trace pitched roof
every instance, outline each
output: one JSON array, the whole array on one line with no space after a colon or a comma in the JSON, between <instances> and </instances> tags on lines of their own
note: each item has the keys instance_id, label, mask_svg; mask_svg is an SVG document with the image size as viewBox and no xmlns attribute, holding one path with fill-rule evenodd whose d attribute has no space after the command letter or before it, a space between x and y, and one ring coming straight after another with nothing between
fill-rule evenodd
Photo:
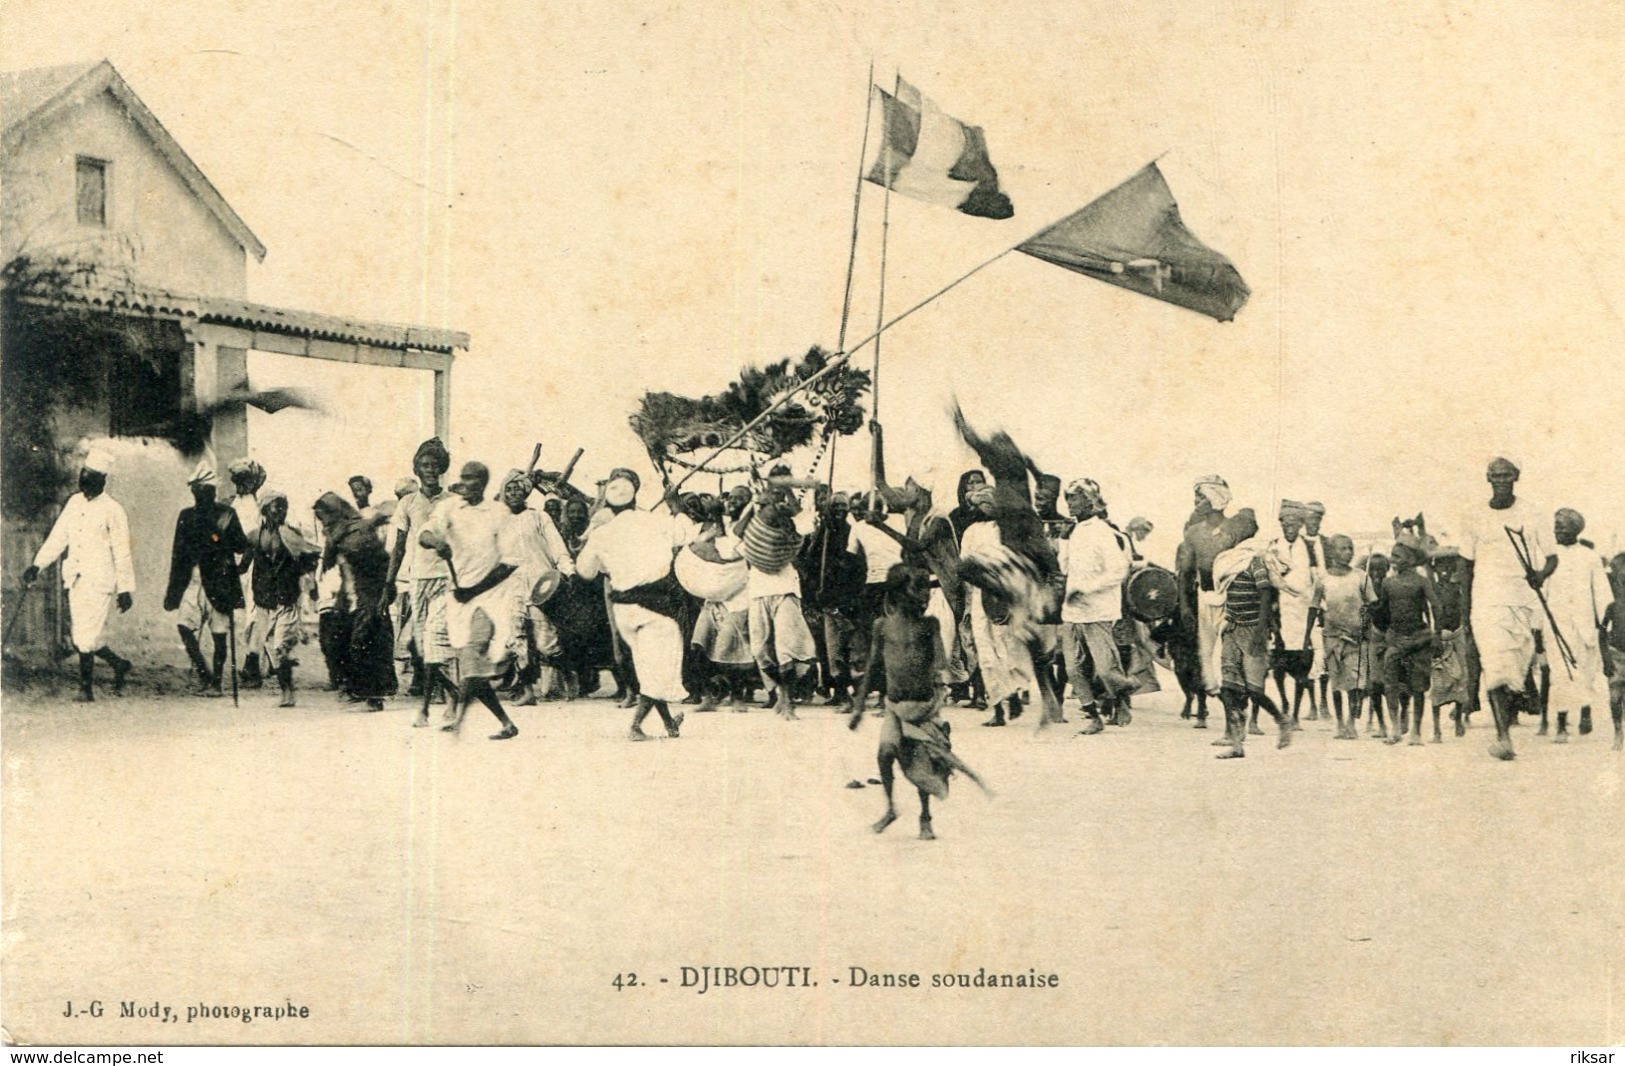
<instances>
[{"instance_id":1,"label":"pitched roof","mask_svg":"<svg viewBox=\"0 0 1625 1066\"><path fill-rule=\"evenodd\" d=\"M53 291L50 296L23 295L27 302L48 304L74 303L112 312L123 312L163 318L187 319L278 335L365 345L396 350L421 350L452 354L458 349L469 350L471 337L465 332L407 324L369 321L308 311L276 307L216 296L176 293L165 290L123 288L77 283Z\"/></svg>"},{"instance_id":2,"label":"pitched roof","mask_svg":"<svg viewBox=\"0 0 1625 1066\"><path fill-rule=\"evenodd\" d=\"M14 71L0 72L0 130L9 131L13 125L42 108L62 91L95 68L96 63L78 63Z\"/></svg>"},{"instance_id":3,"label":"pitched roof","mask_svg":"<svg viewBox=\"0 0 1625 1066\"><path fill-rule=\"evenodd\" d=\"M112 94L196 196L243 247L262 261L268 250L108 61L104 61L0 73L0 152L7 154L32 130L68 108L82 103L105 91Z\"/></svg>"}]
</instances>

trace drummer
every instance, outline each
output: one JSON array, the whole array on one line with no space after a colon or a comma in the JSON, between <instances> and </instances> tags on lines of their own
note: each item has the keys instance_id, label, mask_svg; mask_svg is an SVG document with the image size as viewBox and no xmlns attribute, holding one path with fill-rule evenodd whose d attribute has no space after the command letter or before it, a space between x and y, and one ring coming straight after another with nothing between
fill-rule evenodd
<instances>
[{"instance_id":1,"label":"drummer","mask_svg":"<svg viewBox=\"0 0 1625 1066\"><path fill-rule=\"evenodd\" d=\"M800 576L792 564L803 539L795 521L801 505L790 485L768 481L756 510L738 524L738 533L748 568L749 636L751 648L766 689L773 696L769 706L784 719L796 720L793 689L810 671L816 659L815 646L800 605Z\"/></svg>"},{"instance_id":2,"label":"drummer","mask_svg":"<svg viewBox=\"0 0 1625 1066\"><path fill-rule=\"evenodd\" d=\"M553 519L545 512L528 504L533 486L531 476L520 470L511 470L502 482L500 497L508 511L520 557L515 580L509 582L514 618L515 652L520 668L516 682L520 692L519 706L532 706L538 701L538 680L542 694L550 692L561 649L558 633L542 609L563 576L575 574L575 564Z\"/></svg>"},{"instance_id":3,"label":"drummer","mask_svg":"<svg viewBox=\"0 0 1625 1066\"><path fill-rule=\"evenodd\" d=\"M755 661L749 638L749 598L741 542L724 529L727 496L709 501L700 530L684 552L679 554L675 571L685 590L702 601L690 642L709 666L700 705L696 708L700 713L717 710L718 689L725 688L730 706L739 713L748 709L741 703L745 687L742 673L754 670Z\"/></svg>"},{"instance_id":4,"label":"drummer","mask_svg":"<svg viewBox=\"0 0 1625 1066\"><path fill-rule=\"evenodd\" d=\"M1136 516L1123 527L1122 534L1130 560L1131 575L1125 587L1128 618L1118 628L1120 651L1125 647L1123 663L1128 676L1135 683L1137 695L1160 690L1160 682L1157 678L1150 627L1171 615L1177 608L1177 584L1172 573L1148 562L1137 547L1155 528L1147 518ZM1126 646L1121 642L1124 637L1129 638Z\"/></svg>"},{"instance_id":5,"label":"drummer","mask_svg":"<svg viewBox=\"0 0 1625 1066\"><path fill-rule=\"evenodd\" d=\"M1077 523L1066 538L1060 560L1066 576L1065 594L1061 609L1063 651L1068 675L1087 722L1078 735L1092 735L1105 729L1094 689L1098 683L1106 712L1119 722L1118 706L1134 689L1123 670L1113 628L1121 616L1122 584L1128 574L1129 561L1112 530L1102 516L1106 509L1098 483L1084 477L1071 482L1066 491L1066 503Z\"/></svg>"}]
</instances>

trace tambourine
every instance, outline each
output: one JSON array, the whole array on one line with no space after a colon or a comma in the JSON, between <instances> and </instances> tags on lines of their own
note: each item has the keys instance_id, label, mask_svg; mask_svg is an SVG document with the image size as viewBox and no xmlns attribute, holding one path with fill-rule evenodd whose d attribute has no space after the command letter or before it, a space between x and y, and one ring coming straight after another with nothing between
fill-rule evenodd
<instances>
[{"instance_id":1,"label":"tambourine","mask_svg":"<svg viewBox=\"0 0 1625 1066\"><path fill-rule=\"evenodd\" d=\"M546 604L557 591L562 582L562 574L555 568L549 568L543 572L534 584L529 594L529 603L534 606L541 606Z\"/></svg>"}]
</instances>

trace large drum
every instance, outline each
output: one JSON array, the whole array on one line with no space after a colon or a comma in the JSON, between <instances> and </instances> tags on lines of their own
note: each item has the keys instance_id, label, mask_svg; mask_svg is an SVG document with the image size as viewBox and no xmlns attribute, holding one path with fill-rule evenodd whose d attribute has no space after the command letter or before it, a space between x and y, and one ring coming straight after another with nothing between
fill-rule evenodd
<instances>
[{"instance_id":1,"label":"large drum","mask_svg":"<svg viewBox=\"0 0 1625 1066\"><path fill-rule=\"evenodd\" d=\"M1132 617L1150 626L1175 614L1178 602L1178 587L1175 573L1154 564L1147 564L1130 574L1125 583L1124 599L1126 608Z\"/></svg>"},{"instance_id":2,"label":"large drum","mask_svg":"<svg viewBox=\"0 0 1625 1066\"><path fill-rule=\"evenodd\" d=\"M712 558L708 559L697 553L691 544L678 552L674 562L674 571L679 583L689 594L706 601L725 602L740 594L747 586L747 565L743 559L724 561L716 560L714 546L706 545Z\"/></svg>"}]
</instances>

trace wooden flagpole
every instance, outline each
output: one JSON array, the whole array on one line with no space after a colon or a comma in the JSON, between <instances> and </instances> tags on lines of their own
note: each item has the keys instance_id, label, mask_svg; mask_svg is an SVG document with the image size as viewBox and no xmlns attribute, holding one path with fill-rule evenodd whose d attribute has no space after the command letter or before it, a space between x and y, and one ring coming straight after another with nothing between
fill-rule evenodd
<instances>
[{"instance_id":1,"label":"wooden flagpole","mask_svg":"<svg viewBox=\"0 0 1625 1066\"><path fill-rule=\"evenodd\" d=\"M864 160L872 115L874 62L871 58L866 86L866 109L856 177L849 254L837 346L838 350L844 347L849 316L855 266L855 258L859 232L861 197L864 181Z\"/></svg>"},{"instance_id":2,"label":"wooden flagpole","mask_svg":"<svg viewBox=\"0 0 1625 1066\"><path fill-rule=\"evenodd\" d=\"M885 180L883 199L882 238L881 245L876 327L871 379L872 400L871 405L872 418L878 421L880 401L879 377L881 348L879 334L884 326L885 289L887 258L889 238L889 208L894 175L892 171L893 151L888 137L884 142ZM900 97L900 73L894 73L894 98Z\"/></svg>"},{"instance_id":3,"label":"wooden flagpole","mask_svg":"<svg viewBox=\"0 0 1625 1066\"><path fill-rule=\"evenodd\" d=\"M1015 249L1009 248L988 259L886 323L846 351L836 353L825 367L810 377L795 389L787 392L718 447L703 460L690 469L673 487L678 489L695 473L704 468L755 429L782 406L799 393L820 381L849 361L851 356L876 340L879 335L929 304Z\"/></svg>"},{"instance_id":4,"label":"wooden flagpole","mask_svg":"<svg viewBox=\"0 0 1625 1066\"><path fill-rule=\"evenodd\" d=\"M1063 215L1016 244L995 254L886 322L872 333L849 347L837 352L826 366L793 390L786 393L732 436L686 474L674 487L680 487L690 477L737 443L797 394L826 377L850 360L851 356L877 340L879 336L991 265L1048 230L1068 215Z\"/></svg>"},{"instance_id":5,"label":"wooden flagpole","mask_svg":"<svg viewBox=\"0 0 1625 1066\"><path fill-rule=\"evenodd\" d=\"M901 313L887 321L868 336L848 347L844 347L837 353L836 360L848 359L869 344L878 342L879 336L994 263L1045 233L1075 212L1071 211L1047 224L1014 245L995 254L972 268L951 282L924 298Z\"/></svg>"},{"instance_id":6,"label":"wooden flagpole","mask_svg":"<svg viewBox=\"0 0 1625 1066\"><path fill-rule=\"evenodd\" d=\"M849 319L859 232L861 197L864 181L864 165L873 107L874 85L873 81L874 61L871 57L865 91L866 100L863 133L860 147L855 187L851 235L842 309L838 337L837 350L844 348ZM839 437L831 436L829 443L829 462L826 484L828 491L832 494L836 445ZM824 536L820 562L819 595L822 596L827 573L827 557L828 535L827 529ZM885 130L881 135L885 141Z\"/></svg>"}]
</instances>

